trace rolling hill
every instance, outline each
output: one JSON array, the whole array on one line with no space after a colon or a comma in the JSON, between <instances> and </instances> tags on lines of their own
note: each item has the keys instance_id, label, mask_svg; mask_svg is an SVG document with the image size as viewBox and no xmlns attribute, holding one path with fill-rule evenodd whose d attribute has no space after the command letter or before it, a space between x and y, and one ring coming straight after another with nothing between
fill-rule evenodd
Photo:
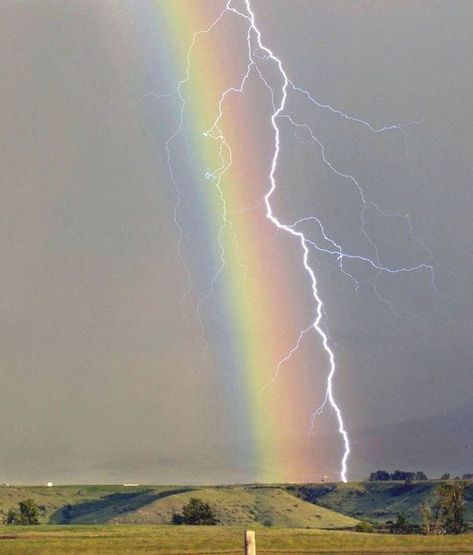
<instances>
[{"instance_id":1,"label":"rolling hill","mask_svg":"<svg viewBox=\"0 0 473 555\"><path fill-rule=\"evenodd\" d=\"M290 486L289 490L304 500L360 519L380 523L396 519L398 514L402 512L412 523L419 523L421 519L420 512L420 507L423 502L432 505L436 502L436 490L441 481L425 481L408 484L401 482L374 482L301 485L302 486ZM470 482L465 492L466 508L466 521L473 521L473 483Z\"/></svg>"},{"instance_id":2,"label":"rolling hill","mask_svg":"<svg viewBox=\"0 0 473 555\"><path fill-rule=\"evenodd\" d=\"M165 524L170 522L173 513L181 510L191 497L197 497L213 506L222 525L255 525L326 529L352 528L358 521L353 518L298 498L284 486L218 486L214 487L104 486L58 486L54 487L0 487L0 519L22 499L33 498L41 508L41 521L46 523L69 524L93 524L102 523Z\"/></svg>"},{"instance_id":3,"label":"rolling hill","mask_svg":"<svg viewBox=\"0 0 473 555\"><path fill-rule=\"evenodd\" d=\"M41 522L55 524L168 524L174 512L179 512L191 497L197 497L213 505L221 525L238 526L268 526L292 528L335 529L352 528L361 520L383 523L396 518L398 513L403 512L411 522L420 522L420 505L425 502L434 505L439 481L427 481L408 484L401 482L366 482L311 484L212 486L124 486L102 485L38 487L0 487L0 523L10 508L15 508L21 499L33 498L41 508ZM473 522L473 483L470 483L466 491L466 520Z\"/></svg>"}]
</instances>

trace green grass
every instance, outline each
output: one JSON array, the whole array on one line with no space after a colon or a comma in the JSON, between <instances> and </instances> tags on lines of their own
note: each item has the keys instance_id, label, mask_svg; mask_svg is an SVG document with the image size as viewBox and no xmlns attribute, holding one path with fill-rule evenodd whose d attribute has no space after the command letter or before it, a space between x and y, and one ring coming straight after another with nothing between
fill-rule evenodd
<instances>
[{"instance_id":1,"label":"green grass","mask_svg":"<svg viewBox=\"0 0 473 555\"><path fill-rule=\"evenodd\" d=\"M383 522L396 519L398 513L403 512L411 522L420 522L420 507L422 503L434 504L437 499L436 491L441 481L426 481L407 484L400 482L377 482L322 484L295 486L289 486L290 490L301 495L303 499L316 503L331 510L375 522ZM465 516L468 522L473 520L473 485L470 481L465 492L466 508Z\"/></svg>"},{"instance_id":2,"label":"green grass","mask_svg":"<svg viewBox=\"0 0 473 555\"><path fill-rule=\"evenodd\" d=\"M34 527L0 527L0 554L42 555L71 554L91 555L144 553L159 554L211 553L215 554L232 553L243 554L243 527L200 527L141 525L48 526L41 525ZM256 528L257 553L278 553L287 555L297 553L343 553L347 554L366 553L425 553L473 553L473 535L455 536L401 536L370 534L359 534L351 532L288 529L276 528Z\"/></svg>"},{"instance_id":3,"label":"green grass","mask_svg":"<svg viewBox=\"0 0 473 555\"><path fill-rule=\"evenodd\" d=\"M166 487L144 486L135 487L111 486L60 486L51 488L39 487L0 488L0 521L10 508L15 506L21 500L30 497L42 507L41 522L46 523L92 524L96 523L163 524L169 523L174 512L179 512L192 496L200 498L214 507L221 524L246 526L259 525L305 528L305 527L329 529L338 528L351 528L359 522L352 518L299 499L282 487L233 486L221 487Z\"/></svg>"},{"instance_id":4,"label":"green grass","mask_svg":"<svg viewBox=\"0 0 473 555\"><path fill-rule=\"evenodd\" d=\"M19 501L31 497L42 507L41 522L52 524L99 524L103 523L124 524L168 524L174 511L178 511L195 495L214 506L221 525L250 526L266 525L275 527L329 529L352 528L360 519L383 523L389 520L395 520L399 512L403 512L411 522L419 522L421 502L434 503L439 482L428 481L408 484L397 482L372 482L339 484L272 485L220 486L213 487L151 486L124 487L115 485L101 486L9 487L0 487L0 524L10 508L16 507ZM466 490L466 520L473 525L473 483Z\"/></svg>"},{"instance_id":5,"label":"green grass","mask_svg":"<svg viewBox=\"0 0 473 555\"><path fill-rule=\"evenodd\" d=\"M198 497L204 501L210 503L215 509L221 525L259 525L292 527L301 528L305 527L331 529L336 528L350 528L356 525L358 521L350 517L345 516L301 500L281 488L258 488L232 487L218 488L214 487L182 492L163 497L135 511L112 518L110 522L147 523L169 523L173 513L180 511L183 505L188 503L191 497Z\"/></svg>"}]
</instances>

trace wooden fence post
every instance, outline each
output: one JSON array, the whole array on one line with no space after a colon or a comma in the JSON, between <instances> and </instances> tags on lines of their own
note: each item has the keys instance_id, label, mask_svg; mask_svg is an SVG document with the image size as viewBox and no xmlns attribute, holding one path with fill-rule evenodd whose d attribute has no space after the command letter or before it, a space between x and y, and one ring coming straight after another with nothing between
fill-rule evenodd
<instances>
[{"instance_id":1,"label":"wooden fence post","mask_svg":"<svg viewBox=\"0 0 473 555\"><path fill-rule=\"evenodd\" d=\"M256 547L255 532L253 531L245 531L245 555L256 555Z\"/></svg>"}]
</instances>

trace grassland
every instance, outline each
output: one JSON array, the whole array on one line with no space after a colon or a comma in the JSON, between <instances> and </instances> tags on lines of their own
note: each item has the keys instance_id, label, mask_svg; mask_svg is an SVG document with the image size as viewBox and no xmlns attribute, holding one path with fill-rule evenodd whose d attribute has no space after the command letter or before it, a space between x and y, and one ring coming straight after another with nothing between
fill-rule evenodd
<instances>
[{"instance_id":1,"label":"grassland","mask_svg":"<svg viewBox=\"0 0 473 555\"><path fill-rule=\"evenodd\" d=\"M409 484L399 482L331 484L222 486L211 487L151 486L128 487L111 485L106 486L0 487L0 524L9 509L15 507L21 499L33 498L41 508L41 524L169 524L173 512L181 510L191 497L198 497L214 506L221 524L236 526L268 526L292 528L339 529L352 528L360 519L381 523L396 519L398 512L403 512L411 522L419 522L421 502L434 503L439 482L428 481ZM466 490L466 519L473 525L473 483Z\"/></svg>"},{"instance_id":2,"label":"grassland","mask_svg":"<svg viewBox=\"0 0 473 555\"><path fill-rule=\"evenodd\" d=\"M0 554L22 555L159 553L164 554L242 553L243 530L248 528L257 530L258 553L291 555L297 553L379 554L386 553L413 554L417 553L434 554L473 553L473 534L458 536L439 536L362 534L350 531L360 519L381 522L394 518L402 510L413 522L417 519L421 502L434 501L438 482L421 482L413 484L393 483L366 483L294 485L258 485L207 487L161 486L74 486L36 487L0 487L0 519L21 500L32 497L41 508L41 525L32 527L0 526ZM179 510L192 497L198 497L214 506L222 526L210 527L168 526L172 513ZM471 523L473 515L473 485L466 491L467 519Z\"/></svg>"},{"instance_id":3,"label":"grassland","mask_svg":"<svg viewBox=\"0 0 473 555\"><path fill-rule=\"evenodd\" d=\"M0 488L0 522L9 509L16 506L21 499L33 498L41 508L41 522L57 524L97 524L102 523L125 524L166 524L170 522L173 513L181 510L191 497L198 497L212 505L215 509L221 525L232 525L251 526L258 525L303 528L331 529L351 528L357 524L358 520L299 499L283 487L234 486L216 487L166 487L144 486L133 487L111 486L60 486L51 488L43 487L16 487Z\"/></svg>"},{"instance_id":4,"label":"grassland","mask_svg":"<svg viewBox=\"0 0 473 555\"><path fill-rule=\"evenodd\" d=\"M436 491L441 481L422 481L409 484L401 482L377 482L318 484L295 486L288 486L288 490L309 502L316 503L331 510L373 522L384 522L395 519L400 512L404 513L410 522L420 522L420 507L422 503L435 504L437 497ZM469 482L465 492L466 509L465 516L467 521L473 522L473 483Z\"/></svg>"},{"instance_id":5,"label":"grassland","mask_svg":"<svg viewBox=\"0 0 473 555\"><path fill-rule=\"evenodd\" d=\"M35 527L0 527L0 554L43 555L72 554L91 555L144 553L165 555L206 553L219 554L230 553L243 554L243 527L181 527L146 525L121 525L55 526L40 525ZM257 552L269 554L322 553L354 554L397 553L409 554L420 553L442 553L447 554L473 553L473 535L455 536L397 536L334 531L256 528Z\"/></svg>"}]
</instances>

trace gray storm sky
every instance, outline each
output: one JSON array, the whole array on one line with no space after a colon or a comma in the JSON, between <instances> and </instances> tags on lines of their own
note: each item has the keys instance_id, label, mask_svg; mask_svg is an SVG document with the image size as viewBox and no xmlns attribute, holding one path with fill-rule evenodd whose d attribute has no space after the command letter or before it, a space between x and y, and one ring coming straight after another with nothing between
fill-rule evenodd
<instances>
[{"instance_id":1,"label":"gray storm sky","mask_svg":"<svg viewBox=\"0 0 473 555\"><path fill-rule=\"evenodd\" d=\"M151 57L145 46L113 50L120 32L129 37L140 36L139 20L129 16L131 2L51 1L21 1L0 4L1 217L0 406L0 481L154 481L231 481L252 477L232 464L232 443L220 448L222 432L216 429L221 400L198 380L194 371L198 330L182 323L178 304L185 284L176 247L177 235L173 220L175 198L170 184L161 184L168 113L145 106L139 119L136 105L147 90L172 83L168 60ZM283 61L292 78L322 101L381 127L393 123L420 122L406 129L407 150L402 134L372 135L352 123L321 113L312 118L333 160L364 183L369 198L387 212L411 215L412 232L435 256L437 295L426 276L379 280L379 290L391 299L399 316L396 320L367 284L357 293L327 260L316 261L340 368L338 395L353 434L414 419L434 419L443 412L454 414L473 404L472 320L473 302L472 212L473 96L473 5L469 0L431 1L254 0L254 7L265 41ZM401 223L369 216L368 225L382 248L383 262L396 264L420 252ZM299 200L313 193L306 180L316 169L296 153L286 171L296 178L301 195L281 194L277 209L292 211ZM335 213L329 223L336 232L355 207L341 189L328 200L321 188L315 198L326 212L339 205L344 215L340 225ZM370 469L370 452L353 454L353 476L364 476ZM132 85L134 72L145 74L152 63L157 73L140 87ZM435 451L437 439L433 430L424 457Z\"/></svg>"}]
</instances>

